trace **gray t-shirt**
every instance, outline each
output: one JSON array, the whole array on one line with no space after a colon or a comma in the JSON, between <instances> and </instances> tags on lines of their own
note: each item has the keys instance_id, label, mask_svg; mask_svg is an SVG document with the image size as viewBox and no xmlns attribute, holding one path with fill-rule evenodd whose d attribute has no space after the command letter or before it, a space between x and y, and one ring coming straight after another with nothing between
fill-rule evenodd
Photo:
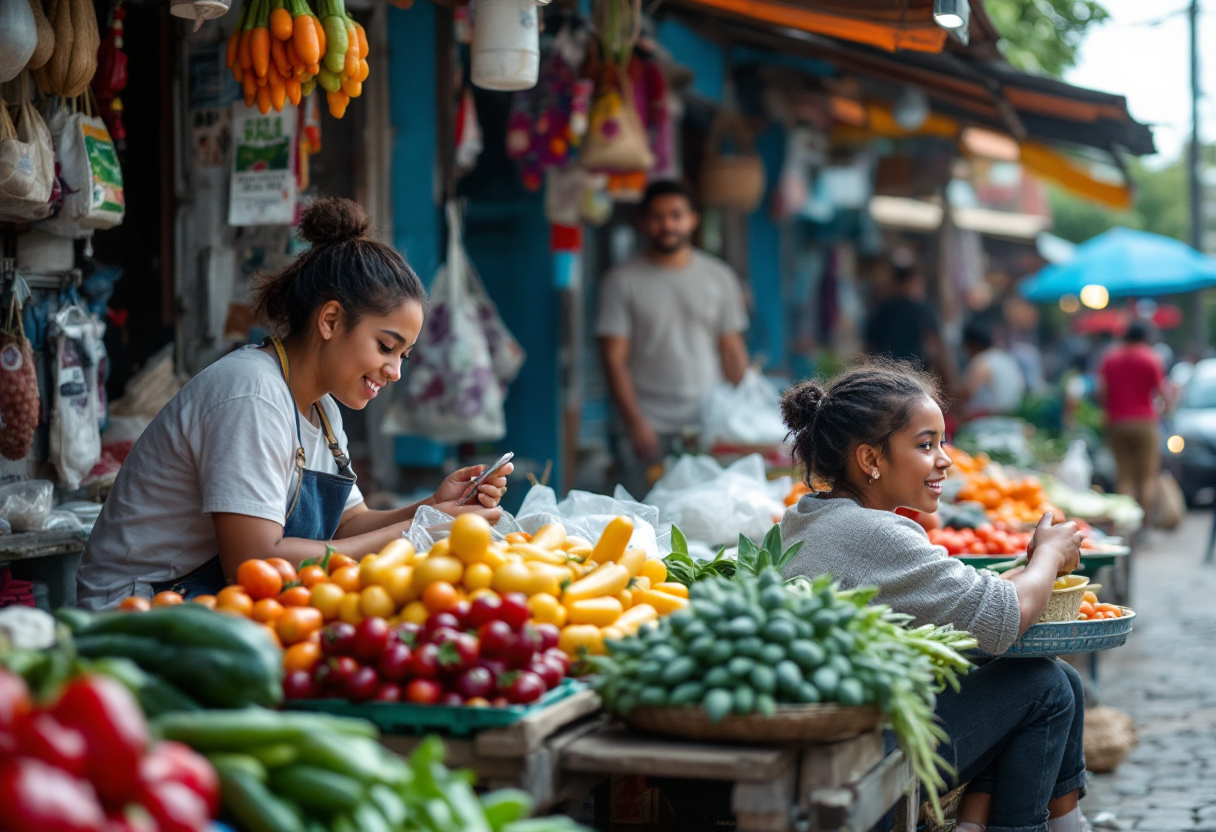
<instances>
[{"instance_id":1,"label":"gray t-shirt","mask_svg":"<svg viewBox=\"0 0 1216 832\"><path fill-rule=\"evenodd\" d=\"M637 392L639 408L658 433L674 433L699 423L702 400L722 378L719 344L720 337L745 331L749 324L740 282L728 265L716 258L695 250L689 265L681 269L664 268L641 256L612 269L605 277L600 295L596 335L600 337L618 337L630 339L629 369Z\"/></svg>"},{"instance_id":2,"label":"gray t-shirt","mask_svg":"<svg viewBox=\"0 0 1216 832\"><path fill-rule=\"evenodd\" d=\"M847 589L866 585L882 588L875 601L914 617L913 624L951 625L974 634L982 650L997 656L1007 650L1018 636L1020 612L1015 586L990 573L979 571L945 554L945 550L930 543L925 531L914 521L890 512L867 509L850 499L820 499L808 494L786 512L781 527L784 546L803 540L803 547L784 570L786 577L831 574Z\"/></svg>"},{"instance_id":3,"label":"gray t-shirt","mask_svg":"<svg viewBox=\"0 0 1216 832\"><path fill-rule=\"evenodd\" d=\"M273 355L248 347L222 358L193 378L159 413L136 442L118 476L91 535L78 574L78 604L95 610L113 606L131 594L150 595L150 584L182 577L219 553L211 513L236 513L284 523L288 498L295 488L296 408ZM321 430L301 415L300 428L308 469L330 473L339 471ZM327 395L321 401L341 448L349 448L337 406ZM347 500L347 510L364 500L357 485Z\"/></svg>"}]
</instances>

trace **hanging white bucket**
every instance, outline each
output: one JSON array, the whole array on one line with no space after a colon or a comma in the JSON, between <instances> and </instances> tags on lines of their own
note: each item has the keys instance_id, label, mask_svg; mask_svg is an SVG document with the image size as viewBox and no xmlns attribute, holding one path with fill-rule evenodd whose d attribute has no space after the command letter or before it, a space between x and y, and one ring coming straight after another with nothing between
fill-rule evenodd
<instances>
[{"instance_id":1,"label":"hanging white bucket","mask_svg":"<svg viewBox=\"0 0 1216 832\"><path fill-rule=\"evenodd\" d=\"M503 91L526 90L536 85L539 72L539 34L538 15L535 0L474 0L473 39L471 54L473 84L483 89Z\"/></svg>"}]
</instances>

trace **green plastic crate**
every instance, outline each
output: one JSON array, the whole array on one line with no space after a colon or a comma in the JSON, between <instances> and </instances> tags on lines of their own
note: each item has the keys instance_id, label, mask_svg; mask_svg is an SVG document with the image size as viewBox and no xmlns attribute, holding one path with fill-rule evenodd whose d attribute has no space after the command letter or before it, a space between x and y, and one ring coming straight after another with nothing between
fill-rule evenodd
<instances>
[{"instance_id":1,"label":"green plastic crate","mask_svg":"<svg viewBox=\"0 0 1216 832\"><path fill-rule=\"evenodd\" d=\"M560 685L549 691L538 701L527 706L519 705L503 707L463 707L406 703L354 703L341 699L294 700L283 704L288 708L366 719L374 724L385 734L417 734L442 732L452 736L466 736L486 729L506 727L585 688L586 684L574 679L565 679Z\"/></svg>"}]
</instances>

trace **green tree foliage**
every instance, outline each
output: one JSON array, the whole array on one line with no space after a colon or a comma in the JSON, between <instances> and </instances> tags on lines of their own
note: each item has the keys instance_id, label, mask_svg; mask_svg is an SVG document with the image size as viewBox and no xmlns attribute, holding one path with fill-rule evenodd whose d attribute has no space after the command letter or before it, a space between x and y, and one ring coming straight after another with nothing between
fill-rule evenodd
<instances>
[{"instance_id":1,"label":"green tree foliage","mask_svg":"<svg viewBox=\"0 0 1216 832\"><path fill-rule=\"evenodd\" d=\"M1137 160L1131 160L1130 171L1135 187L1136 199L1132 211L1117 212L1053 188L1050 194L1053 219L1053 233L1072 242L1081 243L1116 226L1121 226L1148 231L1188 242L1189 220L1185 160L1184 156L1163 168L1151 169Z\"/></svg>"},{"instance_id":2,"label":"green tree foliage","mask_svg":"<svg viewBox=\"0 0 1216 832\"><path fill-rule=\"evenodd\" d=\"M985 7L1002 38L1001 48L1005 56L1013 66L1026 71L1058 77L1075 64L1079 46L1088 28L1109 18L1109 14L1099 0L986 0Z\"/></svg>"}]
</instances>

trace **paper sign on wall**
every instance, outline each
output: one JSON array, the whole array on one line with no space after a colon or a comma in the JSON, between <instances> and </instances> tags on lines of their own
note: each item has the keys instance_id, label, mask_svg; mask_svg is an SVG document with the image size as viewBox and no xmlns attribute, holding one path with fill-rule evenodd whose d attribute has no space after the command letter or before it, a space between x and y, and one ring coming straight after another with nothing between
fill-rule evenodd
<instances>
[{"instance_id":1,"label":"paper sign on wall","mask_svg":"<svg viewBox=\"0 0 1216 832\"><path fill-rule=\"evenodd\" d=\"M297 115L295 106L285 105L282 112L262 114L255 108L248 108L241 101L232 105L233 163L230 192L229 224L235 226L264 225L290 225L294 221L296 202L296 182L294 172L294 162Z\"/></svg>"}]
</instances>

